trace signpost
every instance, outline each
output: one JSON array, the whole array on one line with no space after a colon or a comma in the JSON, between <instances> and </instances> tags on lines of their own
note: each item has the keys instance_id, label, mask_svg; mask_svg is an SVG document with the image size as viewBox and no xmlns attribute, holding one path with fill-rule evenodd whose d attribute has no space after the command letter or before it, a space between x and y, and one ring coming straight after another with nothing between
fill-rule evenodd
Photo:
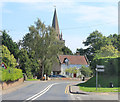
<instances>
[{"instance_id":1,"label":"signpost","mask_svg":"<svg viewBox=\"0 0 120 102\"><path fill-rule=\"evenodd\" d=\"M98 83L98 72L104 72L104 66L102 65L97 65L96 68L96 91L97 89L98 84L97 86Z\"/></svg>"}]
</instances>

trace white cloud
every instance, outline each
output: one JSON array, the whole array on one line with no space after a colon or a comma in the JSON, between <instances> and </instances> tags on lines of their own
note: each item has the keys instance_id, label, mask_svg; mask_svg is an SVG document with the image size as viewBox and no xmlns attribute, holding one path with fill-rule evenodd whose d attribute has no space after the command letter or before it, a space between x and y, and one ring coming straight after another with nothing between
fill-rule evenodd
<instances>
[{"instance_id":1,"label":"white cloud","mask_svg":"<svg viewBox=\"0 0 120 102\"><path fill-rule=\"evenodd\" d=\"M117 24L118 18L118 8L115 6L108 6L102 7L92 6L82 5L78 7L77 6L77 11L74 10L74 12L79 14L80 15L76 20L80 22L84 22L83 21L88 23L89 22L94 22L99 21L97 22L104 23L106 22L111 23L109 22L116 24Z\"/></svg>"},{"instance_id":2,"label":"white cloud","mask_svg":"<svg viewBox=\"0 0 120 102\"><path fill-rule=\"evenodd\" d=\"M119 0L1 0L1 2L57 2L55 1L60 2L64 2L62 1L67 2L74 2L72 1L77 2L119 2Z\"/></svg>"},{"instance_id":3,"label":"white cloud","mask_svg":"<svg viewBox=\"0 0 120 102\"><path fill-rule=\"evenodd\" d=\"M0 2L0 31L2 28L2 11L3 3Z\"/></svg>"},{"instance_id":4,"label":"white cloud","mask_svg":"<svg viewBox=\"0 0 120 102\"><path fill-rule=\"evenodd\" d=\"M25 2L25 6L21 8L26 9L39 10L43 10L51 12L53 12L53 6L56 5L58 12L62 14L62 13L65 14L70 14L68 13L76 14L76 18L74 18L76 21L81 23L82 22L92 23L95 22L105 23L109 23L116 25L117 25L118 17L118 7L116 6L112 6L112 2L111 5L107 6L92 6L88 5L90 6L84 4L84 5L82 4L78 5L77 2L72 1L74 0L70 0L70 3L68 0L64 1L64 0L59 1L51 0L46 0L50 2L45 2L37 3L39 2L30 3L32 2L26 3Z\"/></svg>"}]
</instances>

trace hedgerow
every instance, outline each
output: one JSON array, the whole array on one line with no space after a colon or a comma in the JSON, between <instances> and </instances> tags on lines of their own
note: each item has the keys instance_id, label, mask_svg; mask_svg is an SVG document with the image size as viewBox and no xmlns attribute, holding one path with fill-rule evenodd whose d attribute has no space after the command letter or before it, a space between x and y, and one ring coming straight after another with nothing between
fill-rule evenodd
<instances>
[{"instance_id":1,"label":"hedgerow","mask_svg":"<svg viewBox=\"0 0 120 102\"><path fill-rule=\"evenodd\" d=\"M0 70L1 77L0 75L0 81L7 81L5 82L10 81L14 81L23 77L22 70L21 69L11 68L3 69L2 67L2 70Z\"/></svg>"}]
</instances>

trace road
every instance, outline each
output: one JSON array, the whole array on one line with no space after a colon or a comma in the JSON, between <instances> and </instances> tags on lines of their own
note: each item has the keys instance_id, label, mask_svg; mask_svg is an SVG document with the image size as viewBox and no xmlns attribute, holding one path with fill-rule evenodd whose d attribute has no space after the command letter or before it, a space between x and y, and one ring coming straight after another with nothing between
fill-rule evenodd
<instances>
[{"instance_id":1,"label":"road","mask_svg":"<svg viewBox=\"0 0 120 102\"><path fill-rule=\"evenodd\" d=\"M44 82L46 81L41 82L43 81L38 81L31 83L31 84L21 88L13 92L11 92L7 94L3 94L2 96L2 100L71 100L71 99L70 95L66 93L66 90L69 90L67 89L69 88L66 89L66 85L67 87L69 84L78 83L78 81L48 81Z\"/></svg>"},{"instance_id":2,"label":"road","mask_svg":"<svg viewBox=\"0 0 120 102\"><path fill-rule=\"evenodd\" d=\"M73 94L69 93L69 85L76 84L74 83L79 83L79 81L72 81L61 80L57 81L34 81L29 84L18 89L13 91L14 92L7 93L2 95L2 100L24 100L24 102L26 102L28 100L116 100L118 99L118 95L117 93L107 94L103 93L103 94L98 93L96 94L97 93L83 94Z\"/></svg>"}]
</instances>

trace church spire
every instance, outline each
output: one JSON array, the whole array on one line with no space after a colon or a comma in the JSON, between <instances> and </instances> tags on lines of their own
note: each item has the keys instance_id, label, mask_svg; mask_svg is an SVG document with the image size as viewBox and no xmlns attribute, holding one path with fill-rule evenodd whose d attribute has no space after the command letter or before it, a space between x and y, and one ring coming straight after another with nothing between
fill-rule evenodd
<instances>
[{"instance_id":1,"label":"church spire","mask_svg":"<svg viewBox=\"0 0 120 102\"><path fill-rule=\"evenodd\" d=\"M59 40L60 31L59 30L59 26L57 16L56 9L55 7L54 14L52 23L52 27L56 30L58 38Z\"/></svg>"}]
</instances>

